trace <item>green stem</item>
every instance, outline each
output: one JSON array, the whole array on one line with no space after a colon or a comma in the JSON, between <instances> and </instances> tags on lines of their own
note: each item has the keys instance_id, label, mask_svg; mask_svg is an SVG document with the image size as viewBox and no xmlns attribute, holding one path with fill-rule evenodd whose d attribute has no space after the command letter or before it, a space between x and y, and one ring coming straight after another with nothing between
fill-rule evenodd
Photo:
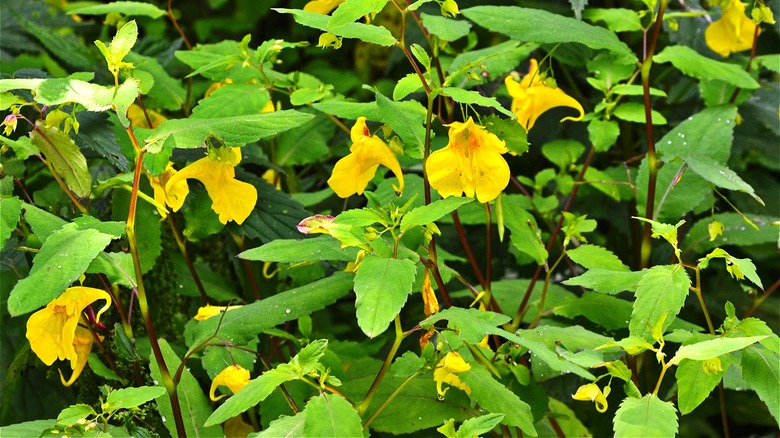
<instances>
[{"instance_id":1,"label":"green stem","mask_svg":"<svg viewBox=\"0 0 780 438\"><path fill-rule=\"evenodd\" d=\"M166 364L156 336L152 322L142 275L140 256L135 231L135 218L141 172L143 167L143 157L146 149L141 149L132 129L128 126L126 130L136 151L136 160L133 179L133 189L131 194L126 231L137 281L138 304L144 321L154 355L160 371L162 380L170 399L178 436L186 438L186 431L184 425L176 386Z\"/></svg>"},{"instance_id":2,"label":"green stem","mask_svg":"<svg viewBox=\"0 0 780 438\"><path fill-rule=\"evenodd\" d=\"M647 196L645 208L645 218L652 218L653 214L658 171L659 169L654 140L654 134L652 120L652 105L650 93L650 71L652 66L654 54L659 34L662 27L664 13L668 0L660 0L659 7L652 36L641 66L641 74L644 98L645 122L647 141L648 184L647 189ZM644 225L640 254L640 268L646 268L649 264L652 246L651 229L651 224L647 221Z\"/></svg>"},{"instance_id":3,"label":"green stem","mask_svg":"<svg viewBox=\"0 0 780 438\"><path fill-rule=\"evenodd\" d=\"M406 335L402 330L400 318L400 313L395 318L395 331L396 337L390 349L380 370L362 402L356 409L360 417L364 414L371 403L381 382L390 366L400 346L401 342L405 339Z\"/></svg>"},{"instance_id":4,"label":"green stem","mask_svg":"<svg viewBox=\"0 0 780 438\"><path fill-rule=\"evenodd\" d=\"M205 304L211 304L211 301L205 291L205 289L192 261L187 250L186 243L178 231L172 216L170 213L167 217L169 226L172 232L175 241L185 261L202 299Z\"/></svg>"}]
</instances>

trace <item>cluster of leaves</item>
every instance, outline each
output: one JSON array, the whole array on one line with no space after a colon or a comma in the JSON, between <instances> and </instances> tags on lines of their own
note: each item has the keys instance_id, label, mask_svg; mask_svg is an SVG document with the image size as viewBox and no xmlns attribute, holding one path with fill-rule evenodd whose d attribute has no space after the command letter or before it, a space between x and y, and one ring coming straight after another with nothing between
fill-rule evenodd
<instances>
[{"instance_id":1,"label":"cluster of leaves","mask_svg":"<svg viewBox=\"0 0 780 438\"><path fill-rule=\"evenodd\" d=\"M740 2L619 1L622 7L602 8L595 1L543 2L534 7L433 0L324 0L287 2L230 0L169 4L167 10L142 2L50 4L12 0L1 3L0 108L3 114L0 220L2 326L0 435L171 436L361 436L372 433L519 436L644 436L773 434L780 422L780 320L777 279L780 65L777 6L751 1L746 14ZM428 157L453 145L453 128L502 142L512 180L497 197L483 198L478 162L468 185L454 196L431 183ZM105 314L86 302L68 315L70 329L88 330L89 346L81 349L68 331L42 347L31 336L27 313L62 314L59 300L76 284L103 290L112 304ZM557 122L571 108L535 113L528 106L564 89L569 108L585 107L582 121ZM753 28L747 49L719 18L735 11ZM62 387L40 349L73 368L74 388ZM325 181L338 173L363 185L342 200ZM387 149L381 159L357 149L361 140ZM507 88L530 62L532 72L520 82L523 98ZM704 43L713 31L728 45ZM393 176L375 173L378 163L391 168ZM464 162L479 156L474 140ZM347 155L355 166L337 166Z\"/></svg>"}]
</instances>

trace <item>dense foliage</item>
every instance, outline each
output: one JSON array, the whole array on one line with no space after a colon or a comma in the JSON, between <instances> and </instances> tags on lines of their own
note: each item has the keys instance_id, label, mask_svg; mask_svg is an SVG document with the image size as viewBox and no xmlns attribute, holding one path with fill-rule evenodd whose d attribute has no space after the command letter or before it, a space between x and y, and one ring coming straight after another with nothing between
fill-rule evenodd
<instances>
[{"instance_id":1,"label":"dense foliage","mask_svg":"<svg viewBox=\"0 0 780 438\"><path fill-rule=\"evenodd\" d=\"M2 325L0 436L436 436L775 436L780 418L780 304L777 297L780 208L780 45L777 3L760 0L475 1L459 0L212 0L193 2L88 2L4 0L0 5L0 109L1 113L0 222Z\"/></svg>"}]
</instances>

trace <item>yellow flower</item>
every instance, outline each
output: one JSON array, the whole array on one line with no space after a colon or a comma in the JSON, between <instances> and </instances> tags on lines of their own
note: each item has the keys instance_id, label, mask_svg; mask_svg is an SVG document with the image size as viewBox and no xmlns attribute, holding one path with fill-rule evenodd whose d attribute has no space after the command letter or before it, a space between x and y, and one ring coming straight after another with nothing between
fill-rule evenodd
<instances>
[{"instance_id":1,"label":"yellow flower","mask_svg":"<svg viewBox=\"0 0 780 438\"><path fill-rule=\"evenodd\" d=\"M304 6L304 10L307 11L322 14L328 14L335 9L342 3L346 0L314 0L309 2Z\"/></svg>"},{"instance_id":2,"label":"yellow flower","mask_svg":"<svg viewBox=\"0 0 780 438\"><path fill-rule=\"evenodd\" d=\"M603 413L607 410L608 406L606 398L612 389L607 385L602 393L601 389L594 383L590 383L585 385L580 386L577 391L572 397L573 399L583 401L590 401L595 402L597 411Z\"/></svg>"},{"instance_id":3,"label":"yellow flower","mask_svg":"<svg viewBox=\"0 0 780 438\"><path fill-rule=\"evenodd\" d=\"M399 162L387 144L378 137L370 134L365 117L359 117L351 130L352 145L349 154L338 161L334 167L333 171L328 183L337 195L342 198L346 198L356 193L359 195L363 193L368 183L374 176L380 163L389 169L398 177L399 185L395 190L402 193L404 186L404 181Z\"/></svg>"},{"instance_id":4,"label":"yellow flower","mask_svg":"<svg viewBox=\"0 0 780 438\"><path fill-rule=\"evenodd\" d=\"M238 392L250 382L250 372L239 365L231 365L222 370L214 379L211 385L209 396L212 401L216 401L222 398L226 397L226 394L215 398L215 391L220 386L227 386L234 394Z\"/></svg>"},{"instance_id":5,"label":"yellow flower","mask_svg":"<svg viewBox=\"0 0 780 438\"><path fill-rule=\"evenodd\" d=\"M161 114L153 110L147 110L145 115L142 108L136 104L131 104L128 109L127 116L130 121L131 126L149 129L157 127L168 119ZM147 114L149 118L149 121L147 121ZM149 123L147 123L151 120L151 127Z\"/></svg>"},{"instance_id":6,"label":"yellow flower","mask_svg":"<svg viewBox=\"0 0 780 438\"><path fill-rule=\"evenodd\" d=\"M81 315L86 307L98 300L105 300L106 304L96 313L96 321L107 310L111 303L111 297L103 290L87 287L78 286L66 289L59 297L54 299L43 309L36 312L28 319L26 335L32 350L48 367L56 360L69 360L73 373L70 379L66 381L62 378L63 384L68 386L74 382L85 366L93 340L91 332L85 328L79 326L79 322L83 321Z\"/></svg>"},{"instance_id":7,"label":"yellow flower","mask_svg":"<svg viewBox=\"0 0 780 438\"><path fill-rule=\"evenodd\" d=\"M175 211L179 211L187 195L182 196L182 192L175 190L177 184L181 181L194 178L200 180L204 185L212 201L212 208L219 216L220 222L224 224L233 219L237 224L242 224L253 210L257 200L257 191L252 185L235 179L235 167L241 160L241 148L214 148L209 150L208 156L196 161L175 174L168 181L166 185L167 203Z\"/></svg>"},{"instance_id":8,"label":"yellow flower","mask_svg":"<svg viewBox=\"0 0 780 438\"><path fill-rule=\"evenodd\" d=\"M16 114L8 114L4 119L0 126L5 126L4 131L4 135L8 136L9 135L14 132L17 126L18 122L17 123L18 115Z\"/></svg>"},{"instance_id":9,"label":"yellow flower","mask_svg":"<svg viewBox=\"0 0 780 438\"><path fill-rule=\"evenodd\" d=\"M157 208L158 212L162 218L166 218L168 212L165 206L176 202L177 199L185 199L189 192L188 186L185 180L179 181L168 189L167 185L168 181L178 172L173 167L173 165L170 161L166 166L165 170L160 175L154 176L147 175L153 190L153 196L158 205ZM170 190L170 195L168 194Z\"/></svg>"},{"instance_id":10,"label":"yellow flower","mask_svg":"<svg viewBox=\"0 0 780 438\"><path fill-rule=\"evenodd\" d=\"M509 166L501 154L506 153L507 149L504 142L481 126L475 124L471 117L464 123L456 122L449 125L449 142L446 147L432 153L425 164L430 184L444 198L451 196L460 196L462 192L468 197L476 197L481 202L488 202L496 198L508 184L510 176Z\"/></svg>"},{"instance_id":11,"label":"yellow flower","mask_svg":"<svg viewBox=\"0 0 780 438\"><path fill-rule=\"evenodd\" d=\"M705 40L708 47L722 56L727 57L733 52L737 52L747 50L752 48L754 36L756 31L756 24L746 16L744 4L738 0L728 0L727 4L721 7L722 14L721 18L711 23L705 31Z\"/></svg>"},{"instance_id":12,"label":"yellow flower","mask_svg":"<svg viewBox=\"0 0 780 438\"><path fill-rule=\"evenodd\" d=\"M578 102L559 88L547 85L549 81L542 78L538 69L538 62L532 58L529 72L518 84L511 75L506 77L505 82L508 92L513 99L511 105L511 111L516 114L518 123L528 131L532 128L538 117L548 110L556 107L565 106L578 110L580 114L578 117L564 117L561 121L569 120L578 121L584 117L584 110Z\"/></svg>"},{"instance_id":13,"label":"yellow flower","mask_svg":"<svg viewBox=\"0 0 780 438\"><path fill-rule=\"evenodd\" d=\"M440 397L443 397L449 388L442 390L443 383L456 387L470 394L471 388L460 380L457 374L470 370L471 366L456 352L450 351L436 366L433 377L437 384L437 392Z\"/></svg>"},{"instance_id":14,"label":"yellow flower","mask_svg":"<svg viewBox=\"0 0 780 438\"><path fill-rule=\"evenodd\" d=\"M224 312L233 310L241 307L243 307L239 305L235 306L221 306L205 305L207 306L200 307L196 315L193 319L200 321L206 320L210 318L218 315Z\"/></svg>"}]
</instances>

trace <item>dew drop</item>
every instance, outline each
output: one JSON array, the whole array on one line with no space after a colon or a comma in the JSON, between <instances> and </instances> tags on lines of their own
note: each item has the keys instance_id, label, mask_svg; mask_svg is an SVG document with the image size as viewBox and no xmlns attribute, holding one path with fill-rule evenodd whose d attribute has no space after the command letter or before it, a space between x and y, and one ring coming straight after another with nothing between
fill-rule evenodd
<instances>
[{"instance_id":1,"label":"dew drop","mask_svg":"<svg viewBox=\"0 0 780 438\"><path fill-rule=\"evenodd\" d=\"M285 312L287 314L291 313L291 309L286 309Z\"/></svg>"},{"instance_id":2,"label":"dew drop","mask_svg":"<svg viewBox=\"0 0 780 438\"><path fill-rule=\"evenodd\" d=\"M62 265L58 265L57 268L57 269L61 269L62 267Z\"/></svg>"},{"instance_id":3,"label":"dew drop","mask_svg":"<svg viewBox=\"0 0 780 438\"><path fill-rule=\"evenodd\" d=\"M183 284L180 284L179 287L181 289L183 289Z\"/></svg>"},{"instance_id":4,"label":"dew drop","mask_svg":"<svg viewBox=\"0 0 780 438\"><path fill-rule=\"evenodd\" d=\"M163 423L167 422L167 421L166 417L162 416L164 417L161 417L162 422L165 422Z\"/></svg>"}]
</instances>

